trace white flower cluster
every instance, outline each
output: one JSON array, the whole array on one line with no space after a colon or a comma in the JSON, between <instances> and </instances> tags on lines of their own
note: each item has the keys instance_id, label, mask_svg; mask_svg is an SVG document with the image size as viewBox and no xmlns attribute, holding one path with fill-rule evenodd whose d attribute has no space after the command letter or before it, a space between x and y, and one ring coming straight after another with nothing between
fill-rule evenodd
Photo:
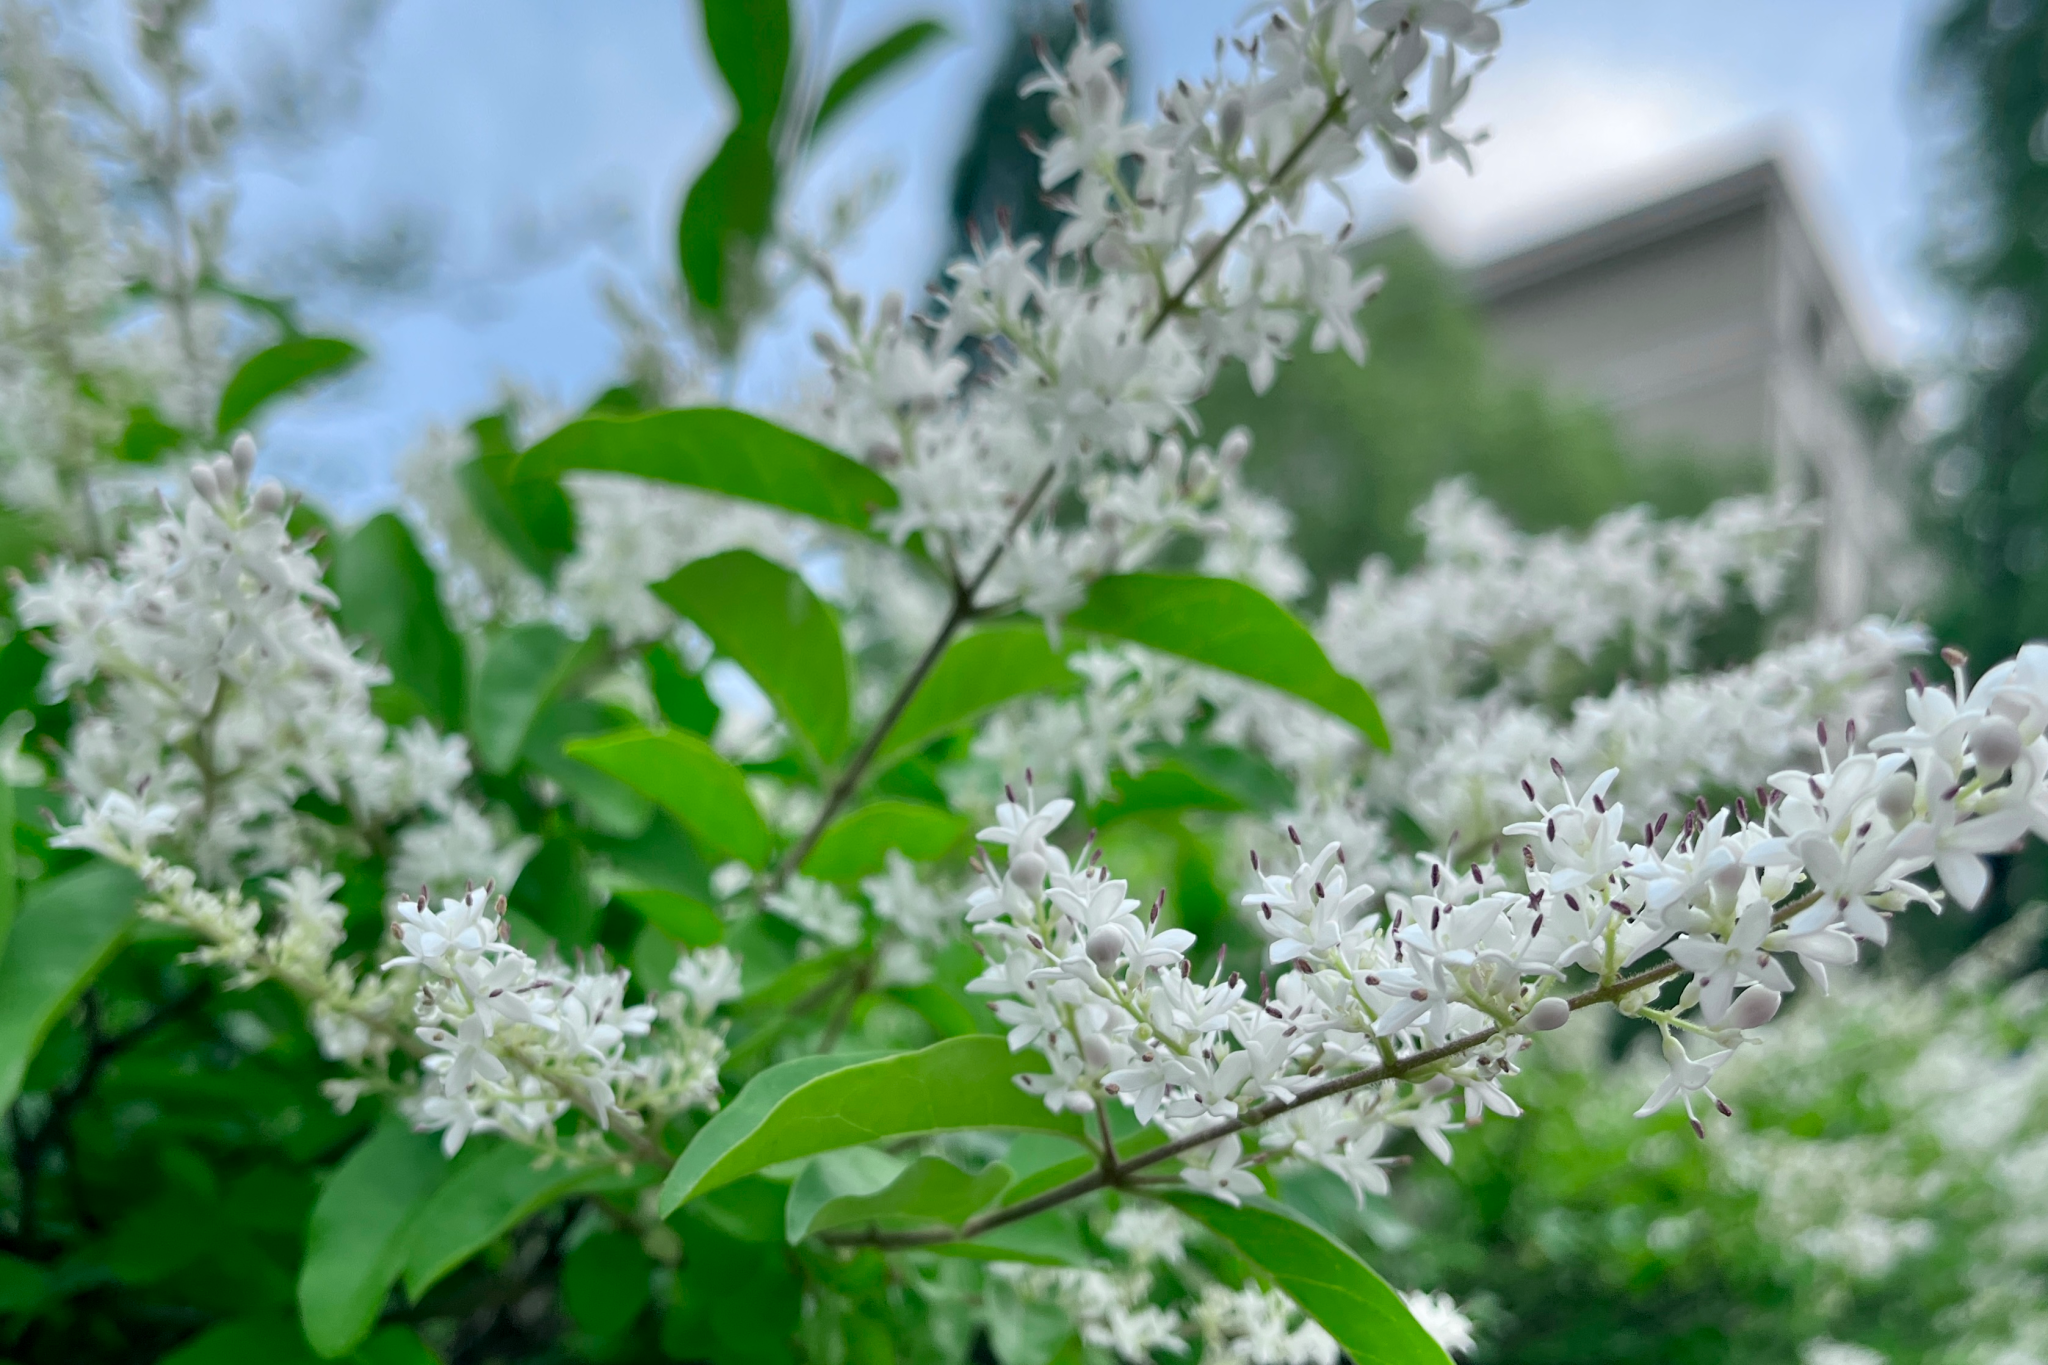
<instances>
[{"instance_id":1,"label":"white flower cluster","mask_svg":"<svg viewBox=\"0 0 2048 1365\"><path fill-rule=\"evenodd\" d=\"M349 831L296 808L309 793L343 808L354 825L383 824L420 811L451 816L462 806L456 789L470 775L465 740L440 735L422 722L394 733L371 712L371 689L389 675L354 652L325 612L335 602L311 553L286 530L286 491L274 481L248 489L256 448L245 435L230 454L195 466L184 508L134 526L113 564L58 562L41 581L21 585L15 602L22 622L47 630L52 659L42 685L50 699L71 696L87 704L71 736L63 774L83 803L105 807L94 819L114 819L141 798L169 824L161 831L210 882L319 862Z\"/></svg>"},{"instance_id":2,"label":"white flower cluster","mask_svg":"<svg viewBox=\"0 0 2048 1365\"><path fill-rule=\"evenodd\" d=\"M393 928L405 951L384 963L386 970L413 967L419 976L416 1037L428 1047L422 1090L409 1104L418 1127L443 1133L443 1149L452 1155L473 1131L494 1131L537 1146L553 1145L556 1121L574 1107L596 1121L599 1131L657 1129L668 1116L716 1101L723 1036L701 1024L737 977L729 956L706 964L686 954L678 965L674 991L642 1004L626 1006L627 971L606 969L600 949L580 966L537 960L510 943L503 903L487 885L431 909L426 897L397 905Z\"/></svg>"},{"instance_id":3,"label":"white flower cluster","mask_svg":"<svg viewBox=\"0 0 2048 1365\"><path fill-rule=\"evenodd\" d=\"M1782 960L1795 957L1815 981L1857 959L1859 941L1885 942L1889 917L1916 902L1939 908L1941 895L1913 878L1931 867L1952 900L1972 908L1987 889L1986 855L2048 828L2048 646L2034 645L1970 686L1959 659L1954 693L1917 682L1904 701L1914 724L1861 749L1851 726L1843 755L1817 772L1786 771L1729 811L1697 807L1632 827L1609 770L1575 793L1560 763L1541 780L1563 800L1540 801L1535 779L1523 779L1533 816L1499 830L1518 850L1504 867L1425 860L1427 891L1383 895L1353 879L1339 844L1299 852L1292 870L1266 872L1243 903L1272 946L1256 998L1240 975L1195 971L1192 934L1160 925L1086 847L1073 858L1049 840L1073 803L1006 800L981 839L1009 850L1005 868L986 863L966 916L992 957L973 989L992 995L1013 1049L1037 1047L1052 1071L1019 1081L1055 1110L1091 1111L1111 1097L1182 1144L1185 1182L1227 1200L1259 1189L1246 1165L1282 1156L1322 1164L1362 1193L1386 1188L1380 1148L1391 1126L1411 1128L1442 1156L1460 1093L1463 1123L1520 1110L1500 1086L1532 1034L1563 1026L1573 1009L1605 999L1659 1027L1668 1072L1640 1113L1681 1102L1697 1128L1696 1098L1714 1102L1713 1075L1794 988ZM1624 974L1661 949L1670 961L1633 981ZM1266 1121L1255 1154L1245 1151L1237 1130ZM1684 977L1675 1005L1659 1005L1669 979ZM1563 994L1576 973L1588 993Z\"/></svg>"},{"instance_id":4,"label":"white flower cluster","mask_svg":"<svg viewBox=\"0 0 2048 1365\"><path fill-rule=\"evenodd\" d=\"M1378 281L1357 275L1337 241L1294 226L1311 189L1355 168L1373 143L1399 172L1413 170L1419 143L1441 156L1463 151L1448 123L1465 91L1459 53L1486 53L1499 41L1497 23L1461 0L1355 6L1350 0L1287 0L1236 51L1235 67L1163 93L1157 123L1130 122L1113 46L1083 39L1023 90L1047 95L1059 137L1042 153L1041 187L1058 193L1070 216L1044 260L1038 240L982 242L973 260L950 267L942 320L923 325L890 299L871 315L856 298L835 297L849 339L825 344L836 383L820 417L827 436L881 467L902 494L887 523L899 539L920 533L963 582L1005 545L979 600L1015 602L1052 620L1079 602L1088 578L1138 564L1175 531L1206 531L1222 540L1221 558L1288 594L1303 585L1298 568L1279 546L1286 519L1233 481L1243 438L1227 439L1218 451L1188 450L1174 432L1192 428L1192 406L1222 362L1241 360L1261 387L1305 328L1313 347L1365 354L1354 318ZM1088 513L1075 527L1030 520L1064 492L1079 495ZM962 346L979 347L990 363L972 386ZM1435 63L1427 101L1410 97L1423 66Z\"/></svg>"}]
</instances>

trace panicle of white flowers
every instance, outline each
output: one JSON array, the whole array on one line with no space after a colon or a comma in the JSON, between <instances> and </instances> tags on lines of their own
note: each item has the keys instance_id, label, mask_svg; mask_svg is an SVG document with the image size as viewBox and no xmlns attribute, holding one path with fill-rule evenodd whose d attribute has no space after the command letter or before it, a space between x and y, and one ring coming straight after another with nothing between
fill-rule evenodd
<instances>
[{"instance_id":1,"label":"panicle of white flowers","mask_svg":"<svg viewBox=\"0 0 2048 1365\"><path fill-rule=\"evenodd\" d=\"M1312 186L1330 185L1376 147L1399 174L1415 168L1418 144L1434 155L1460 156L1463 142L1448 126L1467 84L1458 63L1497 44L1498 24L1463 2L1357 7L1348 0L1290 0L1219 56L1213 76L1163 92L1157 121L1132 121L1115 67L1121 52L1084 36L1022 89L1047 96L1058 137L1041 151L1041 182L1070 215L1052 244L1002 235L950 269L935 323L910 317L893 296L873 310L833 288L845 340L821 339L835 382L819 416L824 434L883 469L901 496L884 521L899 539L922 533L963 580L999 545L1007 545L979 599L1014 602L1053 621L1080 601L1088 579L1139 564L1175 531L1204 530L1220 539L1210 557L1290 596L1306 581L1278 544L1285 516L1232 481L1244 438L1189 452L1175 432L1193 428L1192 406L1221 363L1242 360L1261 389L1304 331L1311 347L1365 354L1354 317L1378 279L1357 274L1339 242L1297 226ZM1087 509L1077 526L1029 520L1067 491ZM970 385L969 345L990 359ZM1426 99L1416 78L1432 62L1437 76Z\"/></svg>"},{"instance_id":2,"label":"panicle of white flowers","mask_svg":"<svg viewBox=\"0 0 2048 1365\"><path fill-rule=\"evenodd\" d=\"M1425 890L1381 893L1354 879L1340 844L1297 845L1290 868L1264 867L1243 905L1271 947L1256 990L1240 974L1197 970L1187 930L1160 927L1160 900L1144 907L1087 846L1071 858L1050 837L1072 811L1071 800L1006 799L979 838L1008 851L1004 866L985 861L966 918L992 959L971 989L990 995L1013 1049L1037 1047L1052 1069L1018 1082L1056 1110L1090 1111L1113 1099L1190 1146L1182 1179L1228 1201L1259 1189L1247 1163L1280 1157L1319 1163L1363 1193L1385 1188L1380 1147L1391 1127L1408 1127L1446 1158L1445 1129L1520 1110L1501 1085L1532 1036L1568 1022L1574 973L1626 1012L1658 1026L1668 1069L1640 1113L1679 1102L1698 1128L1697 1101L1716 1103L1712 1077L1793 990L1788 958L1825 988L1828 969L1855 963L1861 942L1885 943L1891 916L1918 902L1939 909L1943 894L1913 879L1930 868L1950 900L1974 908L1988 884L1985 856L2048 828L2048 646L2033 645L1971 685L1958 655L1953 692L1917 680L1904 701L1912 726L1861 745L1855 732L1820 737L1821 771L1787 770L1731 809L1692 808L1635 825L1614 793L1615 769L1576 789L1561 764L1523 789L1529 816L1498 831L1516 850L1505 866L1423 860ZM1667 1007L1663 977L1626 989L1622 974L1662 949L1681 988ZM1279 1116L1286 1121L1252 1130L1260 1153L1247 1153L1236 1127Z\"/></svg>"},{"instance_id":3,"label":"panicle of white flowers","mask_svg":"<svg viewBox=\"0 0 2048 1365\"><path fill-rule=\"evenodd\" d=\"M389 675L353 652L326 612L335 603L310 552L286 529L287 494L276 482L247 487L257 451L245 435L228 454L191 468L192 494L181 508L134 526L112 563L60 561L17 593L17 609L24 624L43 628L52 657L43 685L46 696L90 701L73 730L63 774L82 804L109 808L94 818L113 818L136 803L112 798L138 796L170 822L156 837L169 839L210 882L313 863L340 836L337 827L294 809L308 793L344 806L358 822L386 821L417 810L451 815L469 771L465 741L419 724L395 734L371 712L370 691Z\"/></svg>"},{"instance_id":4,"label":"panicle of white flowers","mask_svg":"<svg viewBox=\"0 0 2048 1365\"><path fill-rule=\"evenodd\" d=\"M737 979L729 955L722 963L687 959L672 997L627 1006L628 972L607 968L600 949L575 965L533 958L510 942L502 901L486 885L431 907L427 896L397 904L392 928L404 951L383 963L385 971L409 967L418 974L415 1035L427 1048L419 1094L407 1098L409 1112L422 1130L442 1132L444 1149L452 1155L474 1131L498 1132L546 1148L556 1145L556 1122L573 1108L594 1119L600 1131L657 1128L669 1116L716 1100L723 1035L703 1025L723 992ZM597 1153L607 1150L601 1137L585 1129L581 1146Z\"/></svg>"}]
</instances>

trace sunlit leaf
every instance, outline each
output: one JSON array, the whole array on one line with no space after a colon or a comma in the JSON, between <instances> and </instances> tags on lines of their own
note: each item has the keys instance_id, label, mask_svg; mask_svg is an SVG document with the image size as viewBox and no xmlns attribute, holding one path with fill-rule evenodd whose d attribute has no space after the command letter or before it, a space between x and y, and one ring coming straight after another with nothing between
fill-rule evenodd
<instances>
[{"instance_id":1,"label":"sunlit leaf","mask_svg":"<svg viewBox=\"0 0 2048 1365\"><path fill-rule=\"evenodd\" d=\"M1227 1241L1313 1317L1358 1365L1448 1365L1449 1356L1417 1322L1399 1295L1351 1250L1290 1209L1260 1197L1249 1198L1239 1208L1191 1191L1162 1191L1156 1196Z\"/></svg>"},{"instance_id":2,"label":"sunlit leaf","mask_svg":"<svg viewBox=\"0 0 2048 1365\"><path fill-rule=\"evenodd\" d=\"M1060 1133L1081 1141L1081 1125L1074 1115L1055 1115L1016 1085L1014 1076L1043 1069L1035 1054L1012 1054L1002 1038L981 1035L944 1040L920 1051L877 1058L806 1057L772 1067L755 1078L699 1132L672 1169L660 1198L664 1214L707 1192L777 1162L888 1138L967 1129L1022 1129Z\"/></svg>"},{"instance_id":3,"label":"sunlit leaf","mask_svg":"<svg viewBox=\"0 0 2048 1365\"><path fill-rule=\"evenodd\" d=\"M1122 639L1256 681L1306 700L1361 730L1373 744L1386 749L1388 737L1374 701L1362 684L1336 671L1305 624L1279 604L1245 584L1233 580L1192 575L1144 573L1111 576L1095 582L1085 603L1065 619L1069 629Z\"/></svg>"},{"instance_id":4,"label":"sunlit leaf","mask_svg":"<svg viewBox=\"0 0 2048 1365\"><path fill-rule=\"evenodd\" d=\"M769 832L746 790L744 775L694 735L674 730L659 733L638 729L569 742L564 749L569 756L616 777L664 808L696 839L710 848L758 867L765 865L769 849Z\"/></svg>"},{"instance_id":5,"label":"sunlit leaf","mask_svg":"<svg viewBox=\"0 0 2048 1365\"><path fill-rule=\"evenodd\" d=\"M551 478L573 469L615 472L692 487L794 512L828 523L866 531L873 510L893 508L899 499L893 486L874 471L830 448L759 417L725 408L703 407L670 410L635 416L590 416L567 424L524 452L513 471L516 478Z\"/></svg>"},{"instance_id":6,"label":"sunlit leaf","mask_svg":"<svg viewBox=\"0 0 2048 1365\"><path fill-rule=\"evenodd\" d=\"M860 808L837 820L825 830L801 867L806 876L847 885L884 870L889 850L897 850L915 862L935 861L950 852L967 833L969 821L943 808L898 800L882 800Z\"/></svg>"},{"instance_id":7,"label":"sunlit leaf","mask_svg":"<svg viewBox=\"0 0 2048 1365\"><path fill-rule=\"evenodd\" d=\"M1063 690L1079 686L1080 679L1048 642L1043 628L1034 623L995 627L956 639L950 644L890 730L877 755L877 771L1006 701L1039 692Z\"/></svg>"},{"instance_id":8,"label":"sunlit leaf","mask_svg":"<svg viewBox=\"0 0 2048 1365\"><path fill-rule=\"evenodd\" d=\"M818 758L836 758L846 740L849 709L847 661L836 620L797 574L748 550L734 550L691 562L652 589L656 596L697 625L711 640L720 654L741 665Z\"/></svg>"}]
</instances>

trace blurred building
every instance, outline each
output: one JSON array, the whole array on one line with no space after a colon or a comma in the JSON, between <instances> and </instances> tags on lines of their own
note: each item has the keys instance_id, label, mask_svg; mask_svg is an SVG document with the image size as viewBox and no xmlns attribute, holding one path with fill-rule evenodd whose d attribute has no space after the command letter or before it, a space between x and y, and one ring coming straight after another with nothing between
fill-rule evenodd
<instances>
[{"instance_id":1,"label":"blurred building","mask_svg":"<svg viewBox=\"0 0 2048 1365\"><path fill-rule=\"evenodd\" d=\"M1606 404L1630 432L1651 441L1683 443L1709 459L1764 459L1780 489L1826 508L1817 579L1819 616L1842 623L1891 596L1884 559L1905 521L1887 474L1895 456L1868 416L1873 369L1830 260L1781 161L1774 156L1480 266L1470 280L1496 346L1510 361L1540 372L1554 384Z\"/></svg>"}]
</instances>

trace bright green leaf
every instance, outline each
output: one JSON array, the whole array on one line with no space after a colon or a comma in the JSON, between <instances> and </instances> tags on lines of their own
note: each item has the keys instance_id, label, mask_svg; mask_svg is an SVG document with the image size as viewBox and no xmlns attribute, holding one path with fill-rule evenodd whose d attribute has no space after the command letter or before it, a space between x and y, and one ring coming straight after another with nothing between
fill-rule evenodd
<instances>
[{"instance_id":1,"label":"bright green leaf","mask_svg":"<svg viewBox=\"0 0 2048 1365\"><path fill-rule=\"evenodd\" d=\"M788 0L702 0L702 14L707 42L717 67L735 101L741 122L767 124L775 120L785 86L792 50L792 26Z\"/></svg>"},{"instance_id":2,"label":"bright green leaf","mask_svg":"<svg viewBox=\"0 0 2048 1365\"><path fill-rule=\"evenodd\" d=\"M770 833L746 791L744 775L693 734L672 730L658 733L644 730L622 731L590 739L573 740L564 747L567 755L617 778L670 812L692 837L715 850L738 858L757 868L767 863Z\"/></svg>"},{"instance_id":3,"label":"bright green leaf","mask_svg":"<svg viewBox=\"0 0 2048 1365\"><path fill-rule=\"evenodd\" d=\"M1043 628L1034 624L994 627L956 640L948 647L889 732L876 758L877 771L1002 703L1037 692L1063 690L1080 684L1063 657L1048 644Z\"/></svg>"},{"instance_id":4,"label":"bright green leaf","mask_svg":"<svg viewBox=\"0 0 2048 1365\"><path fill-rule=\"evenodd\" d=\"M536 1213L562 1199L578 1193L629 1186L633 1181L608 1167L597 1170L558 1164L536 1170L534 1149L517 1143L473 1139L444 1181L422 1206L411 1234L403 1272L407 1295L416 1303L433 1284Z\"/></svg>"},{"instance_id":5,"label":"bright green leaf","mask_svg":"<svg viewBox=\"0 0 2048 1365\"><path fill-rule=\"evenodd\" d=\"M1157 1196L1232 1245L1314 1318L1358 1365L1449 1365L1449 1356L1417 1322L1399 1295L1352 1251L1295 1212L1269 1200L1254 1197L1238 1207L1189 1191L1162 1191Z\"/></svg>"},{"instance_id":6,"label":"bright green leaf","mask_svg":"<svg viewBox=\"0 0 2048 1365\"><path fill-rule=\"evenodd\" d=\"M215 423L216 432L224 435L246 424L259 408L276 398L351 369L365 359L365 353L355 345L339 338L293 337L272 346L246 359L222 391Z\"/></svg>"},{"instance_id":7,"label":"bright green leaf","mask_svg":"<svg viewBox=\"0 0 2048 1365\"><path fill-rule=\"evenodd\" d=\"M455 728L462 720L466 685L463 647L450 627L439 598L435 576L403 523L395 514L383 513L372 518L337 546L329 577L340 600L338 619L345 634L368 639L395 680L417 696L430 718L443 728Z\"/></svg>"},{"instance_id":8,"label":"bright green leaf","mask_svg":"<svg viewBox=\"0 0 2048 1365\"><path fill-rule=\"evenodd\" d=\"M914 1160L879 1190L838 1193L815 1206L799 1208L797 1194L803 1183L803 1176L792 1189L788 1220L789 1241L796 1242L810 1235L848 1226L894 1227L937 1223L956 1226L988 1206L1010 1182L1013 1174L999 1162L972 1174L939 1157L925 1156Z\"/></svg>"},{"instance_id":9,"label":"bright green leaf","mask_svg":"<svg viewBox=\"0 0 2048 1365\"><path fill-rule=\"evenodd\" d=\"M836 758L846 739L849 707L846 657L836 620L797 574L748 550L734 550L691 562L653 589L654 594L703 630L720 653L741 666L820 759Z\"/></svg>"},{"instance_id":10,"label":"bright green leaf","mask_svg":"<svg viewBox=\"0 0 2048 1365\"><path fill-rule=\"evenodd\" d=\"M135 903L141 887L131 873L110 863L96 862L32 886L24 897L0 962L0 1112L14 1103L28 1065L58 1020L65 1015L120 948L135 921Z\"/></svg>"},{"instance_id":11,"label":"bright green leaf","mask_svg":"<svg viewBox=\"0 0 2048 1365\"><path fill-rule=\"evenodd\" d=\"M936 1244L924 1249L932 1253L980 1261L1013 1261L1039 1265L1091 1267L1095 1261L1066 1209L1055 1209L983 1232L974 1238Z\"/></svg>"},{"instance_id":12,"label":"bright green leaf","mask_svg":"<svg viewBox=\"0 0 2048 1365\"><path fill-rule=\"evenodd\" d=\"M582 1328L601 1338L616 1338L628 1329L649 1301L652 1263L636 1239L620 1231L603 1231L588 1236L571 1250L564 1263L561 1282L564 1307Z\"/></svg>"},{"instance_id":13,"label":"bright green leaf","mask_svg":"<svg viewBox=\"0 0 2048 1365\"><path fill-rule=\"evenodd\" d=\"M904 1158L873 1147L857 1147L822 1153L808 1162L790 1186L784 1209L784 1234L792 1246L805 1238L819 1210L838 1198L871 1196L885 1189L911 1164Z\"/></svg>"},{"instance_id":14,"label":"bright green leaf","mask_svg":"<svg viewBox=\"0 0 2048 1365\"><path fill-rule=\"evenodd\" d=\"M683 485L776 507L832 524L865 531L872 511L894 507L899 499L893 486L869 468L819 443L753 415L724 408L708 407L670 410L629 417L592 416L569 423L524 452L514 471L516 478L549 478L571 470L611 471Z\"/></svg>"},{"instance_id":15,"label":"bright green leaf","mask_svg":"<svg viewBox=\"0 0 2048 1365\"><path fill-rule=\"evenodd\" d=\"M429 1349L414 1330L408 1327L392 1324L379 1329L350 1359L356 1365L441 1365L440 1358ZM261 1365L271 1365L268 1360Z\"/></svg>"},{"instance_id":16,"label":"bright green leaf","mask_svg":"<svg viewBox=\"0 0 2048 1365\"><path fill-rule=\"evenodd\" d=\"M614 891L613 899L622 902L673 941L693 947L707 947L722 941L725 931L724 921L710 907L693 897L669 890L654 888L627 888Z\"/></svg>"},{"instance_id":17,"label":"bright green leaf","mask_svg":"<svg viewBox=\"0 0 2048 1365\"><path fill-rule=\"evenodd\" d=\"M298 1327L286 1318L251 1317L220 1323L160 1359L157 1365L309 1365L316 1359Z\"/></svg>"},{"instance_id":18,"label":"bright green leaf","mask_svg":"<svg viewBox=\"0 0 2048 1365\"><path fill-rule=\"evenodd\" d=\"M429 1201L450 1170L432 1136L414 1133L401 1118L390 1116L348 1155L327 1181L312 1211L297 1293L302 1329L318 1354L330 1358L346 1354L362 1343L375 1325L391 1287L407 1265L409 1232L419 1209Z\"/></svg>"},{"instance_id":19,"label":"bright green leaf","mask_svg":"<svg viewBox=\"0 0 2048 1365\"><path fill-rule=\"evenodd\" d=\"M559 785L575 804L577 817L593 832L620 839L633 839L647 831L655 811L649 799L624 783L567 756L564 746L576 739L612 733L625 726L638 729L627 713L580 697L564 697L547 704L535 718L520 751L519 759Z\"/></svg>"},{"instance_id":20,"label":"bright green leaf","mask_svg":"<svg viewBox=\"0 0 2048 1365\"><path fill-rule=\"evenodd\" d=\"M489 773L504 773L514 764L542 708L563 684L590 662L603 646L599 640L573 641L550 624L534 623L507 628L487 641L470 706L469 730L479 767Z\"/></svg>"},{"instance_id":21,"label":"bright green leaf","mask_svg":"<svg viewBox=\"0 0 2048 1365\"><path fill-rule=\"evenodd\" d=\"M801 867L806 876L847 885L885 869L887 851L896 849L915 862L932 862L944 856L966 835L969 821L943 808L898 800L882 800L857 809L828 826Z\"/></svg>"},{"instance_id":22,"label":"bright green leaf","mask_svg":"<svg viewBox=\"0 0 2048 1365\"><path fill-rule=\"evenodd\" d=\"M1085 603L1065 620L1072 630L1116 637L1256 681L1304 699L1356 727L1381 749L1388 747L1387 733L1371 695L1359 682L1336 671L1305 624L1279 604L1247 585L1233 580L1192 575L1146 573L1111 576L1095 582Z\"/></svg>"},{"instance_id":23,"label":"bright green leaf","mask_svg":"<svg viewBox=\"0 0 2048 1365\"><path fill-rule=\"evenodd\" d=\"M878 1140L943 1131L994 1128L1050 1131L1082 1140L1080 1121L1072 1115L1053 1115L1039 1099L1020 1090L1013 1077L1043 1069L1036 1054L1012 1054L1002 1038L978 1035L945 1040L919 1051L844 1064L842 1058L803 1058L764 1070L701 1129L671 1171L660 1198L663 1215L699 1195L778 1162Z\"/></svg>"},{"instance_id":24,"label":"bright green leaf","mask_svg":"<svg viewBox=\"0 0 2048 1365\"><path fill-rule=\"evenodd\" d=\"M4 949L12 930L19 902L15 840L16 800L13 786L0 778L0 957L4 957Z\"/></svg>"},{"instance_id":25,"label":"bright green leaf","mask_svg":"<svg viewBox=\"0 0 2048 1365\"><path fill-rule=\"evenodd\" d=\"M814 118L812 137L816 137L832 119L853 101L924 49L950 35L944 25L929 19L919 19L903 25L848 62L831 81Z\"/></svg>"}]
</instances>

